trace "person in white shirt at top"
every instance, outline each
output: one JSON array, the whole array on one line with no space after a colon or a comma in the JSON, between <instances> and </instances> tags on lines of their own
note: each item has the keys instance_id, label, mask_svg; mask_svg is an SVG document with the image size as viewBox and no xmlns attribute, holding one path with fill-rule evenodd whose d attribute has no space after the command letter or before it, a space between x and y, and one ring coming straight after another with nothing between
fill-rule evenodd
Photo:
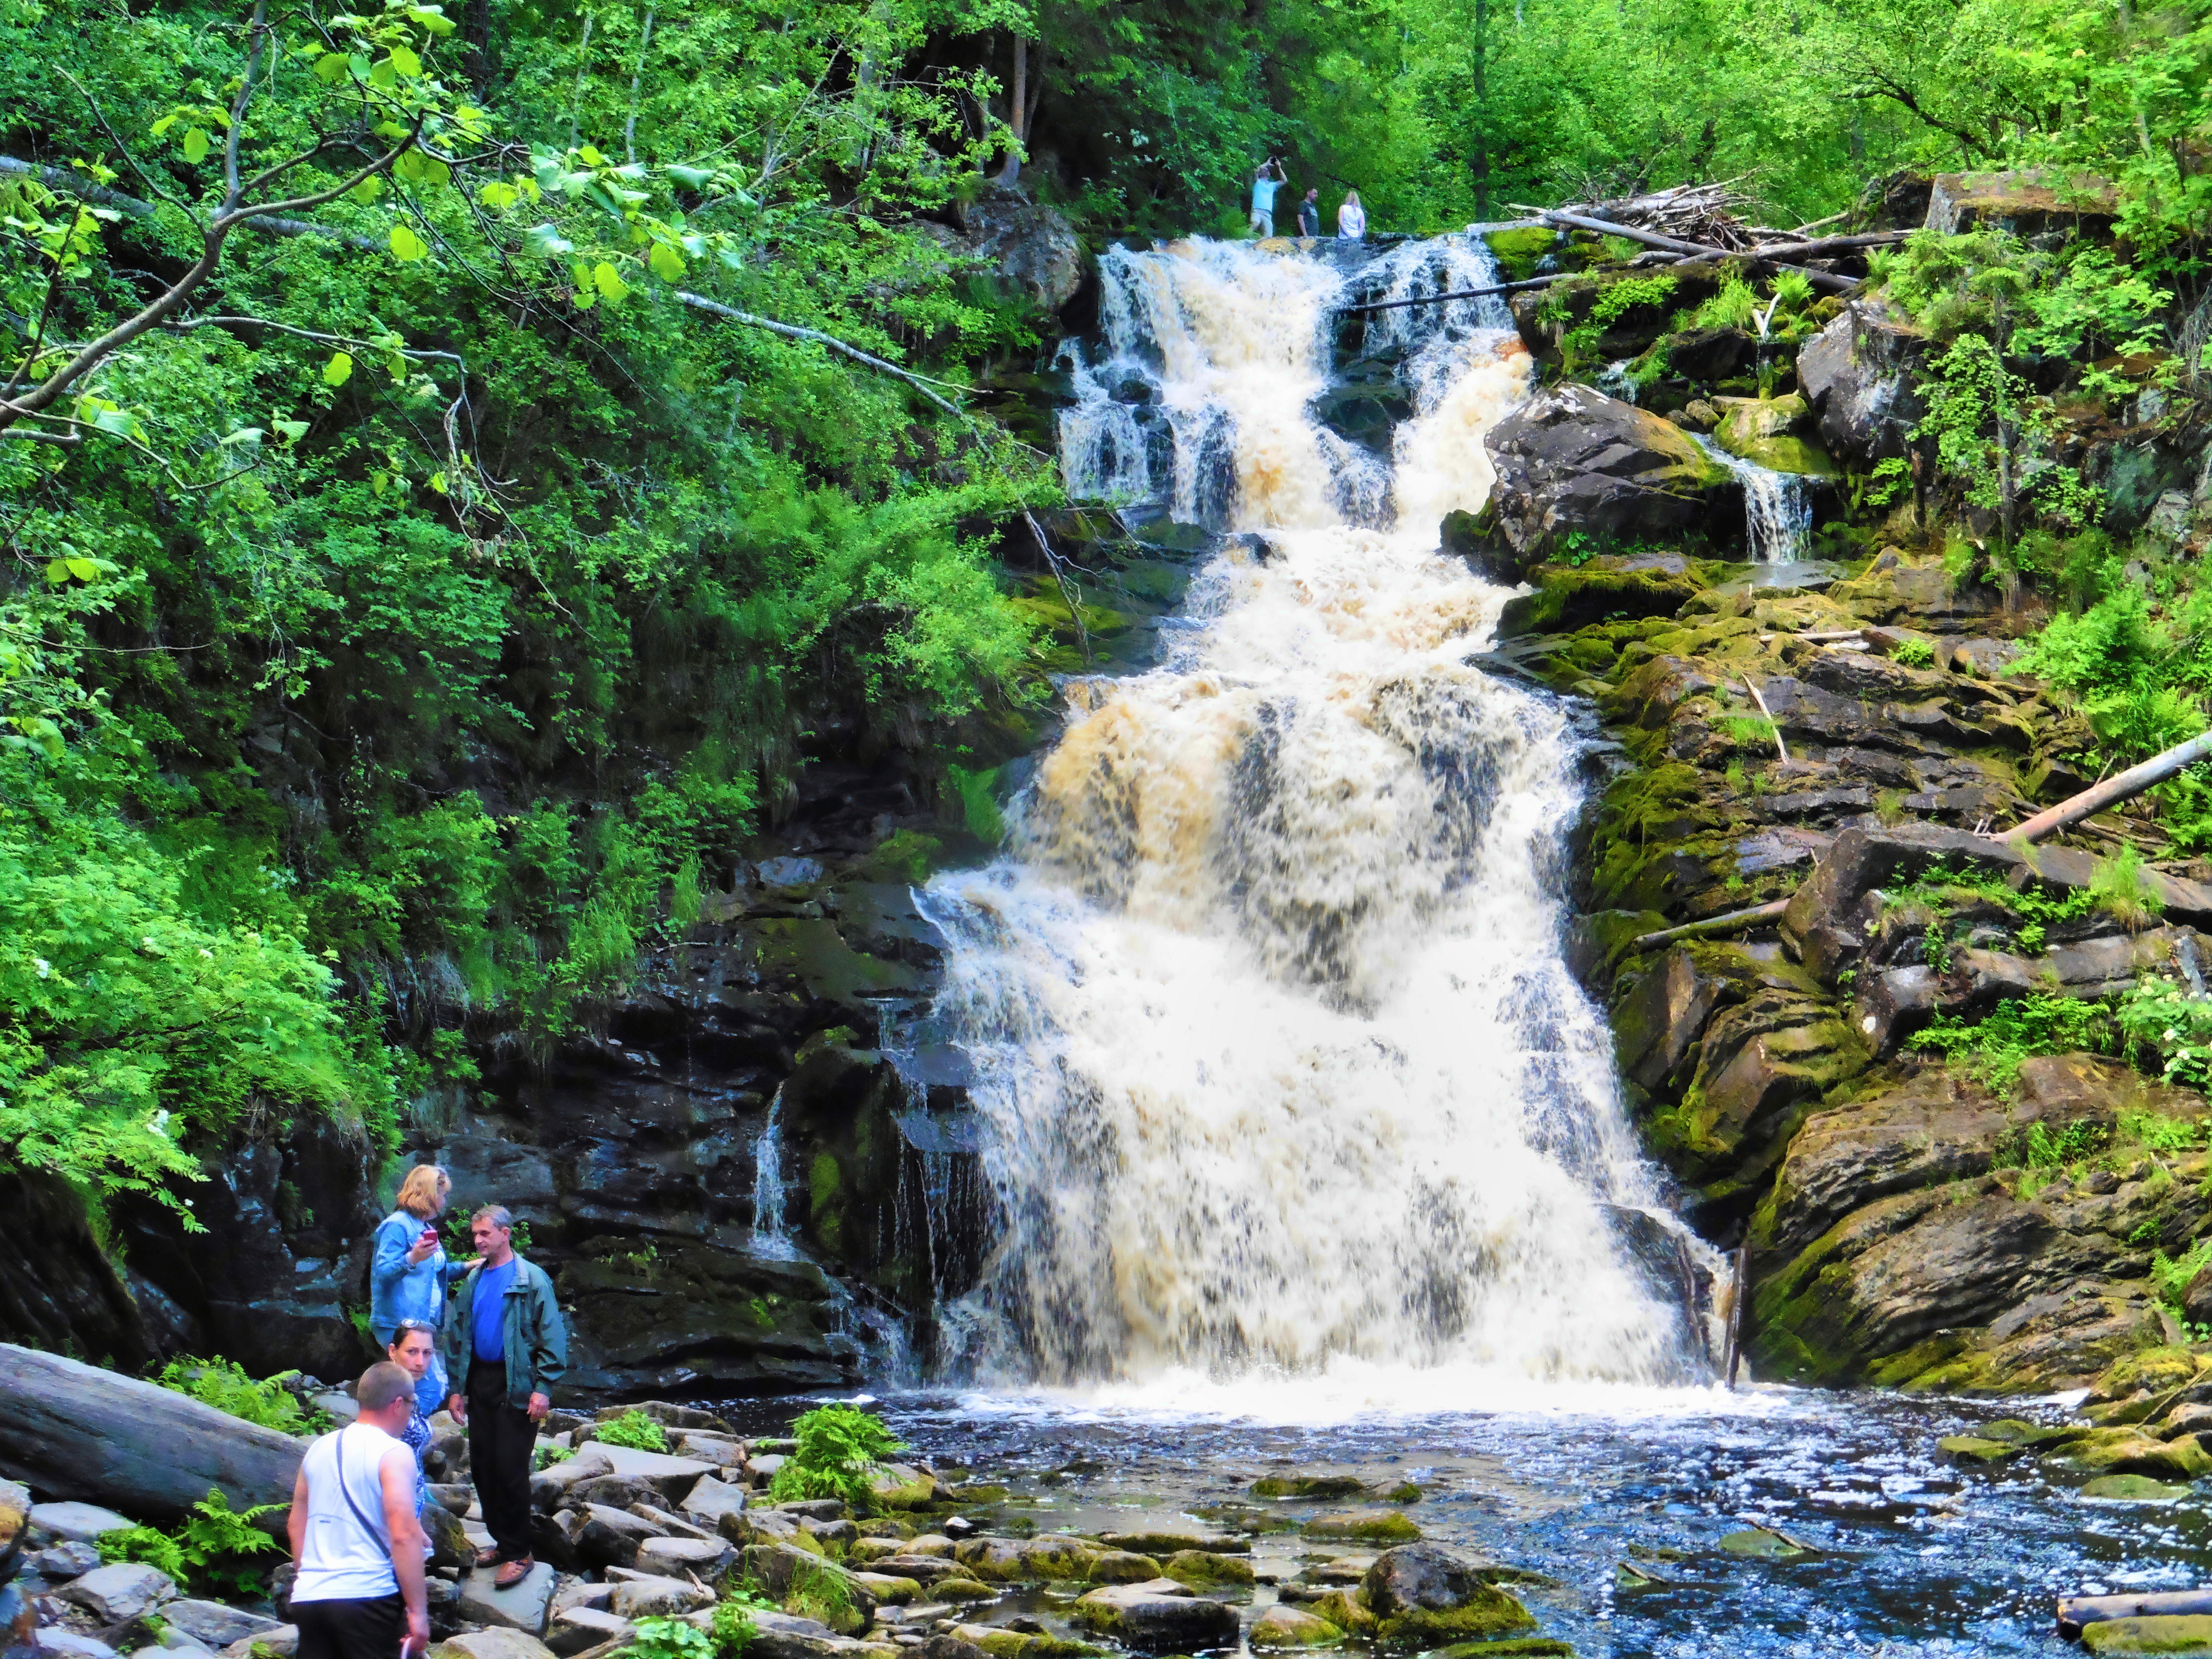
<instances>
[{"instance_id":1,"label":"person in white shirt at top","mask_svg":"<svg viewBox=\"0 0 2212 1659\"><path fill-rule=\"evenodd\" d=\"M415 1410L415 1378L398 1364L385 1362L369 1367L356 1386L357 1420L318 1439L307 1450L296 1477L287 1530L297 1572L289 1595L291 1617L299 1632L297 1659L419 1659L429 1640L424 1576L426 1542L417 1516L417 1469L415 1455L398 1437Z\"/></svg>"},{"instance_id":2,"label":"person in white shirt at top","mask_svg":"<svg viewBox=\"0 0 2212 1659\"><path fill-rule=\"evenodd\" d=\"M1367 227L1366 216L1356 191L1348 191L1340 208L1337 216L1339 238L1347 240L1362 240Z\"/></svg>"},{"instance_id":3,"label":"person in white shirt at top","mask_svg":"<svg viewBox=\"0 0 2212 1659\"><path fill-rule=\"evenodd\" d=\"M1273 211L1276 192L1288 177L1277 158L1271 157L1256 169L1252 193L1250 213L1250 230L1262 239L1273 236Z\"/></svg>"}]
</instances>

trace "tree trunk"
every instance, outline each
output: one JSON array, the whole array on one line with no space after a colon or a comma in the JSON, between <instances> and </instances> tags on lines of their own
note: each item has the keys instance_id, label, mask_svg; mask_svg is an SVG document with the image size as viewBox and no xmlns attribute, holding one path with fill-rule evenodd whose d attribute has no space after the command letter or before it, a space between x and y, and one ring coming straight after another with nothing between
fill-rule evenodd
<instances>
[{"instance_id":1,"label":"tree trunk","mask_svg":"<svg viewBox=\"0 0 2212 1659\"><path fill-rule=\"evenodd\" d=\"M1010 145L996 182L1002 187L1011 187L1018 181L1021 162L1022 144L1026 139L1029 112L1028 42L1018 32L1013 36L1013 63L1008 103L1008 123L1016 143Z\"/></svg>"},{"instance_id":2,"label":"tree trunk","mask_svg":"<svg viewBox=\"0 0 2212 1659\"><path fill-rule=\"evenodd\" d=\"M47 1352L0 1343L0 1474L61 1498L86 1499L115 1508L135 1520L171 1522L217 1487L234 1510L288 1501L307 1443L229 1415L167 1389ZM270 1532L282 1536L282 1516L269 1517Z\"/></svg>"}]
</instances>

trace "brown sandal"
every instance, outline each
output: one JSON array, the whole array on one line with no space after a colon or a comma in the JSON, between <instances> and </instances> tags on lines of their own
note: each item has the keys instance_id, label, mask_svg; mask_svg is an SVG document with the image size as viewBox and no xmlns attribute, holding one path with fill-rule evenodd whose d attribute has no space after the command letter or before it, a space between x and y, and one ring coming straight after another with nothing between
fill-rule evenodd
<instances>
[{"instance_id":1,"label":"brown sandal","mask_svg":"<svg viewBox=\"0 0 2212 1659\"><path fill-rule=\"evenodd\" d=\"M527 1555L510 1560L501 1565L495 1577L494 1588L499 1589L510 1589L521 1583L533 1569L535 1564L532 1557Z\"/></svg>"}]
</instances>

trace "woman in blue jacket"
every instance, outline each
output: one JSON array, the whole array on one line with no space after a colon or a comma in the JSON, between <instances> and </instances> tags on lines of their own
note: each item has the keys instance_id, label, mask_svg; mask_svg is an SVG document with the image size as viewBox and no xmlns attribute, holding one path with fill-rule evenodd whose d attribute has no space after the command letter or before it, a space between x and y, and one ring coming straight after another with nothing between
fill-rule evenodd
<instances>
[{"instance_id":1,"label":"woman in blue jacket","mask_svg":"<svg viewBox=\"0 0 2212 1659\"><path fill-rule=\"evenodd\" d=\"M380 1224L374 1235L371 1269L370 1330L374 1341L387 1348L402 1321L419 1323L435 1332L443 1327L450 1286L466 1273L470 1262L450 1262L438 1238L434 1223L446 1208L452 1183L443 1170L434 1164L419 1164L410 1171L399 1187L394 1212ZM434 1357L439 1390L445 1389L442 1367Z\"/></svg>"}]
</instances>

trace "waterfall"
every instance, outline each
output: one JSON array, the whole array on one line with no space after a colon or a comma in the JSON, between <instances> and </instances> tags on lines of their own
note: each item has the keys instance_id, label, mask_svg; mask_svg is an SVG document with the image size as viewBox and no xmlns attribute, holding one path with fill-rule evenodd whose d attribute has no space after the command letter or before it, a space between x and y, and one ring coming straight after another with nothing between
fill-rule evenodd
<instances>
[{"instance_id":1,"label":"waterfall","mask_svg":"<svg viewBox=\"0 0 2212 1659\"><path fill-rule=\"evenodd\" d=\"M938 875L920 898L949 941L935 1019L968 1055L997 1233L978 1288L940 1318L982 1372L1063 1382L1158 1376L1188 1366L1224 1376L1366 1364L1467 1367L1496 1378L1673 1380L1698 1373L1706 1334L1638 1261L1630 1227L1679 1231L1623 1117L1606 1027L1564 960L1565 833L1582 800L1571 709L1474 668L1507 595L1437 550L1441 514L1480 505L1492 480L1480 435L1527 395L1529 362L1494 299L1378 313L1358 349L1389 358L1413 397L1388 469L1314 422L1307 407L1333 375L1328 308L1348 295L1477 286L1494 270L1479 240L1407 245L1352 268L1243 245L1188 243L1103 260L1104 345L1094 367L1074 353L1081 400L1063 420L1064 464L1071 495L1130 491L1230 528L1269 531L1264 562L1232 541L1198 575L1165 661L1144 674L1069 682L1066 727L1010 811L1006 854L986 869ZM1164 440L1137 444L1130 409L1156 409Z\"/></svg>"},{"instance_id":2,"label":"waterfall","mask_svg":"<svg viewBox=\"0 0 2212 1659\"><path fill-rule=\"evenodd\" d=\"M1814 515L1808 481L1801 476L1765 468L1724 449L1702 434L1698 441L1709 455L1726 467L1742 486L1745 500L1747 543L1753 562L1771 564L1790 564L1801 559Z\"/></svg>"},{"instance_id":3,"label":"waterfall","mask_svg":"<svg viewBox=\"0 0 2212 1659\"><path fill-rule=\"evenodd\" d=\"M784 1214L786 1200L781 1164L781 1118L784 1091L780 1085L773 1096L762 1133L756 1144L753 1203L753 1234L757 1249L771 1255L793 1253Z\"/></svg>"}]
</instances>

